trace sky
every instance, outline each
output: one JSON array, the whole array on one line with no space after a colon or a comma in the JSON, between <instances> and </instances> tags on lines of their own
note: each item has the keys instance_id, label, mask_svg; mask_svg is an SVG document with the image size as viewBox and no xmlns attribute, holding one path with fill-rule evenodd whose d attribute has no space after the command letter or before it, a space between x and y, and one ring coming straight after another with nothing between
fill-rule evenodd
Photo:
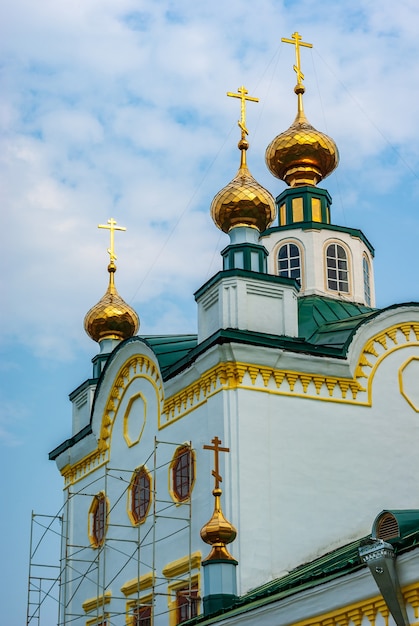
<instances>
[{"instance_id":1,"label":"sky","mask_svg":"<svg viewBox=\"0 0 419 626\"><path fill-rule=\"evenodd\" d=\"M320 184L332 194L332 223L361 229L375 248L375 279L377 306L419 300L419 128L417 112L419 97L419 3L415 0L257 0L202 1L198 0L18 0L0 5L0 195L2 215L1 244L4 259L0 337L0 449L2 509L0 528L2 584L0 588L3 621L10 626L25 624L26 612L31 514L56 515L63 501L61 476L47 453L71 435L71 405L67 395L92 374L91 360L99 348L83 331L83 317L107 290L108 234L96 227L112 217L128 230L115 234L117 290L141 317L140 334L197 332L194 292L221 268L220 252L229 239L214 226L209 213L212 197L234 177L240 162L238 153L240 102L225 95L243 85L260 101L247 106L249 137L248 165L255 179L277 196L286 186L268 172L264 162L265 149L272 139L291 125L296 113L294 48L280 41L298 31L314 48L301 50L305 113L313 126L334 138L340 153L339 169ZM59 563L56 542L50 541L42 558ZM54 609L46 605L40 626L54 625Z\"/></svg>"}]
</instances>

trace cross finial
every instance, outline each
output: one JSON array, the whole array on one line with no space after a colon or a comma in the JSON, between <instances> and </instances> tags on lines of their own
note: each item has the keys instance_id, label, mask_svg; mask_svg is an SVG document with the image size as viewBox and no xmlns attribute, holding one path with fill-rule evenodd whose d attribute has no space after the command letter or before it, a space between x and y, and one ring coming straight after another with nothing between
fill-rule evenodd
<instances>
[{"instance_id":1,"label":"cross finial","mask_svg":"<svg viewBox=\"0 0 419 626\"><path fill-rule=\"evenodd\" d=\"M98 225L98 228L107 229L110 231L110 248L107 250L110 256L111 263L117 259L114 249L114 234L115 230L126 231L126 227L117 226L117 222L114 218L110 218L105 225L101 224Z\"/></svg>"},{"instance_id":2,"label":"cross finial","mask_svg":"<svg viewBox=\"0 0 419 626\"><path fill-rule=\"evenodd\" d=\"M297 83L300 87L304 79L304 75L301 70L300 51L300 46L311 48L314 46L312 44L301 41L302 37L298 32L292 33L291 39L283 38L281 40L282 42L289 43L295 45L296 59L296 63L293 67L297 75Z\"/></svg>"},{"instance_id":3,"label":"cross finial","mask_svg":"<svg viewBox=\"0 0 419 626\"><path fill-rule=\"evenodd\" d=\"M249 134L246 125L246 107L245 102L248 101L255 102L259 102L259 99L248 95L248 92L244 86L238 87L238 93L227 92L227 96L232 97L239 98L241 101L241 117L239 121L238 120L238 125L242 132L242 139L245 139L245 135Z\"/></svg>"},{"instance_id":4,"label":"cross finial","mask_svg":"<svg viewBox=\"0 0 419 626\"><path fill-rule=\"evenodd\" d=\"M222 478L219 472L219 452L229 452L229 448L219 447L222 442L217 436L210 442L213 444L212 446L208 445L204 445L202 449L213 450L214 452L214 470L212 470L212 475L215 480L215 485L214 489L219 489L219 483L222 482Z\"/></svg>"}]
</instances>

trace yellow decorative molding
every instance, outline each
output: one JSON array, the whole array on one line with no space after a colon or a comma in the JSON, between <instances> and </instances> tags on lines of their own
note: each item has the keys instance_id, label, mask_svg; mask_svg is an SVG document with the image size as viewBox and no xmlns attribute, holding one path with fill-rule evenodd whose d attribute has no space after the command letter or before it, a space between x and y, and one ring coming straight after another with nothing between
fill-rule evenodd
<instances>
[{"instance_id":1,"label":"yellow decorative molding","mask_svg":"<svg viewBox=\"0 0 419 626\"><path fill-rule=\"evenodd\" d=\"M415 379L414 385L415 389L416 397L412 397L409 392L406 388L405 382L403 378L403 374L408 365L414 362L419 362L419 356L411 356L399 369L398 376L400 393L405 399L415 412L419 412L419 393L418 395L416 376ZM410 393L412 390L410 388Z\"/></svg>"},{"instance_id":2,"label":"yellow decorative molding","mask_svg":"<svg viewBox=\"0 0 419 626\"><path fill-rule=\"evenodd\" d=\"M116 376L105 406L100 433L99 447L102 445L104 449L109 449L109 442L111 435L113 425L120 405L130 384L137 378L142 378L148 380L155 390L158 400L158 419L159 421L164 394L162 381L157 364L145 355L135 355L125 362Z\"/></svg>"},{"instance_id":3,"label":"yellow decorative molding","mask_svg":"<svg viewBox=\"0 0 419 626\"><path fill-rule=\"evenodd\" d=\"M167 564L162 571L163 575L167 578L175 578L193 569L200 568L202 556L202 552L198 551L179 559Z\"/></svg>"},{"instance_id":4,"label":"yellow decorative molding","mask_svg":"<svg viewBox=\"0 0 419 626\"><path fill-rule=\"evenodd\" d=\"M153 622L153 594L149 592L149 594L142 596L138 599L134 600L131 600L126 603L126 622L127 626L134 626L138 623L135 618L133 613L136 608L140 606L150 606L152 615L152 624Z\"/></svg>"},{"instance_id":5,"label":"yellow decorative molding","mask_svg":"<svg viewBox=\"0 0 419 626\"><path fill-rule=\"evenodd\" d=\"M105 594L89 599L83 602L82 605L83 610L87 613L100 608L105 605L110 603L112 595L112 593L110 590L105 592Z\"/></svg>"},{"instance_id":6,"label":"yellow decorative molding","mask_svg":"<svg viewBox=\"0 0 419 626\"><path fill-rule=\"evenodd\" d=\"M209 398L223 390L240 388L278 395L299 397L322 401L371 406L372 400L372 382L377 368L383 359L394 351L410 345L419 346L419 322L397 324L379 333L367 341L360 353L353 378L338 377L310 372L302 372L287 370L281 370L261 365L231 361L218 364L201 375L199 379L180 391L165 399L163 385L156 363L144 355L137 355L129 359L121 368L110 391L103 415L98 445L97 449L75 464L66 466L60 471L65 479L65 486L69 486L106 463L109 457L109 445L113 424L121 402L131 382L138 377L146 378L155 389L158 400L157 424L159 429L163 429L205 403Z\"/></svg>"},{"instance_id":7,"label":"yellow decorative molding","mask_svg":"<svg viewBox=\"0 0 419 626\"><path fill-rule=\"evenodd\" d=\"M240 388L249 389L256 389L261 392L282 395L302 397L318 400L370 406L372 381L378 365L388 354L407 345L419 345L419 323L412 322L395 325L369 339L362 350L355 369L354 378L337 377L315 373L286 370L279 370L262 365L250 364L232 361L218 364L202 374L199 379L181 391L165 399L164 406L159 428L163 428L182 417L206 402L210 397L223 390Z\"/></svg>"},{"instance_id":8,"label":"yellow decorative molding","mask_svg":"<svg viewBox=\"0 0 419 626\"><path fill-rule=\"evenodd\" d=\"M150 572L138 578L135 578L128 581L121 586L121 591L126 597L140 592L153 586L155 578L153 572Z\"/></svg>"},{"instance_id":9,"label":"yellow decorative molding","mask_svg":"<svg viewBox=\"0 0 419 626\"><path fill-rule=\"evenodd\" d=\"M86 626L103 626L104 622L106 625L106 621L109 620L110 614L108 613L103 613L103 615L90 619L86 621Z\"/></svg>"},{"instance_id":10,"label":"yellow decorative molding","mask_svg":"<svg viewBox=\"0 0 419 626\"><path fill-rule=\"evenodd\" d=\"M360 385L362 379L368 390L367 406L372 404L372 382L376 371L379 365L385 357L397 350L409 345L419 346L419 323L415 322L409 323L402 323L394 325L378 333L367 342L362 351L355 369L355 379Z\"/></svg>"},{"instance_id":11,"label":"yellow decorative molding","mask_svg":"<svg viewBox=\"0 0 419 626\"><path fill-rule=\"evenodd\" d=\"M199 615L201 611L200 606L200 600L199 596L200 590L200 577L199 572L190 577L183 580L171 583L168 586L168 599L169 621L169 626L175 626L178 624L177 617L177 603L176 592L190 585L191 588L196 588L198 591L198 603L197 612Z\"/></svg>"},{"instance_id":12,"label":"yellow decorative molding","mask_svg":"<svg viewBox=\"0 0 419 626\"><path fill-rule=\"evenodd\" d=\"M163 384L157 364L144 355L135 355L125 362L117 373L112 387L109 393L102 419L97 449L87 455L75 464L65 466L61 471L65 481L65 487L72 485L103 465L109 461L109 446L112 429L119 406L129 386L135 378L142 378L148 380L155 390L158 401L158 411L157 420L159 424L164 395Z\"/></svg>"},{"instance_id":13,"label":"yellow decorative molding","mask_svg":"<svg viewBox=\"0 0 419 626\"><path fill-rule=\"evenodd\" d=\"M218 364L206 372L196 381L181 391L165 400L161 421L158 427L163 428L205 403L210 397L223 390L240 388L247 389L255 389L259 391L272 394L305 397L326 401L366 404L366 396L363 401L358 399L359 395L367 391L364 385L359 380L328 376L324 376L313 373L284 370L277 370L261 365L249 364L238 362L227 362Z\"/></svg>"},{"instance_id":14,"label":"yellow decorative molding","mask_svg":"<svg viewBox=\"0 0 419 626\"><path fill-rule=\"evenodd\" d=\"M293 626L347 626L352 623L356 626L360 626L366 617L371 625L374 626L377 619L380 615L386 626L388 626L389 615L389 611L382 596L376 596L365 600L348 605L327 613L315 616L299 622L293 623ZM410 604L414 610L415 619L419 618L419 579L418 581L403 588L402 593L406 605Z\"/></svg>"}]
</instances>

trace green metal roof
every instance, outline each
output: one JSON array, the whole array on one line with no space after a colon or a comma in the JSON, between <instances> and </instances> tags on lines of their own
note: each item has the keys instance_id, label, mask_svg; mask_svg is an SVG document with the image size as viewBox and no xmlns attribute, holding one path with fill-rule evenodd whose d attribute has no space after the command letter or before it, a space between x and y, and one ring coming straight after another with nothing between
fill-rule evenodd
<instances>
[{"instance_id":1,"label":"green metal roof","mask_svg":"<svg viewBox=\"0 0 419 626\"><path fill-rule=\"evenodd\" d=\"M297 567L286 575L258 587L238 598L232 607L228 609L221 610L211 615L202 615L188 621L188 625L197 624L209 624L218 622L220 617L227 618L256 609L261 606L280 600L304 590L354 572L366 566L361 560L359 553L359 547L370 540L371 534L341 547L310 562ZM419 546L419 524L415 525L399 539L391 541L396 555L406 552Z\"/></svg>"},{"instance_id":2,"label":"green metal roof","mask_svg":"<svg viewBox=\"0 0 419 626\"><path fill-rule=\"evenodd\" d=\"M356 303L319 296L305 296L300 298L298 302L299 318L299 336L305 338L307 342L316 345L343 347L355 328L378 310Z\"/></svg>"},{"instance_id":3,"label":"green metal roof","mask_svg":"<svg viewBox=\"0 0 419 626\"><path fill-rule=\"evenodd\" d=\"M197 335L191 334L186 334L184 335L172 335L144 336L143 338L152 349L156 355L163 375L166 370L177 362L185 357L197 344Z\"/></svg>"}]
</instances>

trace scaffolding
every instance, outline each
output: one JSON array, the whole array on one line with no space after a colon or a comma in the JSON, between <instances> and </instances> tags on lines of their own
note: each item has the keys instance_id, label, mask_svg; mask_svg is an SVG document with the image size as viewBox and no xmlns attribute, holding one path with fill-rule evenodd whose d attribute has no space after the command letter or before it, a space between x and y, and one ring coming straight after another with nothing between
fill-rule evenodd
<instances>
[{"instance_id":1,"label":"scaffolding","mask_svg":"<svg viewBox=\"0 0 419 626\"><path fill-rule=\"evenodd\" d=\"M61 558L59 566L35 565L34 558L38 549L32 550L32 532L30 558L28 594L28 615L27 626L50 626L51 620L44 623L41 619L41 608L47 598L53 597L58 607L57 626L85 623L94 615L98 624L106 622L106 626L121 626L126 624L127 610L127 598L121 590L116 595L113 587L111 605L107 593L116 580L140 579L143 574L150 574L150 587L145 590L151 606L154 624L161 623L170 610L170 602L168 580L157 568L158 552L165 550L165 542L174 541L184 543L186 556L190 555L188 573L170 579L171 584L178 582L186 585L192 596L192 497L180 506L170 497L167 488L167 475L173 454L161 454L168 446L174 449L186 444L155 440L153 449L142 465L149 467L152 478L152 504L148 515L152 524L137 524L135 528L127 516L113 516L113 511L127 501L134 468L118 468L105 465L102 469L91 472L91 481L78 490L68 488L62 516L51 518L60 521ZM86 503L92 501L99 491L112 495L107 516L108 521L103 543L93 551L88 535L85 543L74 543L73 524L78 522L74 518L74 511L88 509L86 505L80 507L80 498L86 498ZM97 602L88 615L80 602L72 602L85 586L96 591L92 596ZM130 605L139 607L145 592L137 585L136 592L128 597ZM41 584L37 571L38 567L52 567ZM50 532L57 532L51 526L44 524L44 533L36 548L45 540ZM165 598L165 603L159 602L160 598Z\"/></svg>"},{"instance_id":2,"label":"scaffolding","mask_svg":"<svg viewBox=\"0 0 419 626\"><path fill-rule=\"evenodd\" d=\"M61 511L56 515L41 515L32 511L30 537L28 583L27 606L27 615L26 622L27 626L42 626L47 623L52 625L57 617L59 622L59 596L60 574L59 558L62 535L62 520Z\"/></svg>"}]
</instances>

